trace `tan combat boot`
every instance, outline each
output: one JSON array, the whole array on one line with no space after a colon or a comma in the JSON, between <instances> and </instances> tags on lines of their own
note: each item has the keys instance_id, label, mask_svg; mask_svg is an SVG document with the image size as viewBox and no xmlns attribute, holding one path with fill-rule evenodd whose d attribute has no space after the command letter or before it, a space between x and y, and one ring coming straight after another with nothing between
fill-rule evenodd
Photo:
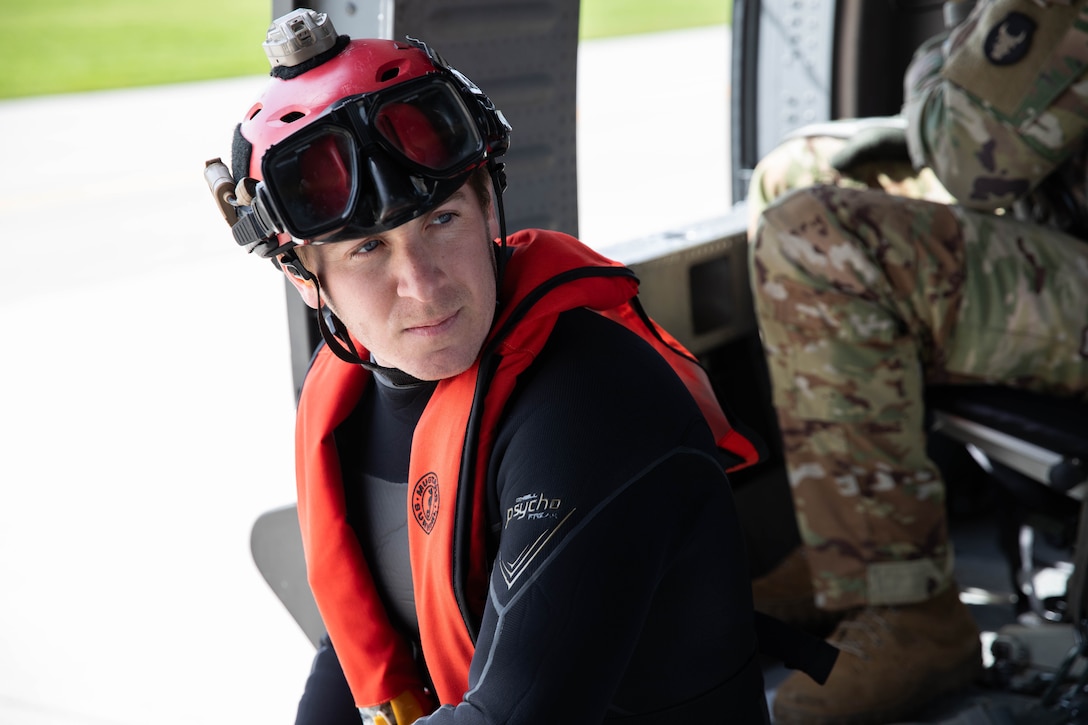
<instances>
[{"instance_id":1,"label":"tan combat boot","mask_svg":"<svg viewBox=\"0 0 1088 725\"><path fill-rule=\"evenodd\" d=\"M815 604L815 596L811 578L811 572L803 547L797 547L768 573L752 582L754 608L758 611L821 637L826 636L843 617L843 612L819 609Z\"/></svg>"},{"instance_id":2,"label":"tan combat boot","mask_svg":"<svg viewBox=\"0 0 1088 725\"><path fill-rule=\"evenodd\" d=\"M773 708L775 725L876 725L903 720L939 696L964 688L981 673L981 649L978 629L967 607L959 601L957 588L953 586L937 597L915 605L868 607L857 611L841 622L828 640L841 651L825 686L820 686L801 672L792 673L777 690Z\"/></svg>"}]
</instances>

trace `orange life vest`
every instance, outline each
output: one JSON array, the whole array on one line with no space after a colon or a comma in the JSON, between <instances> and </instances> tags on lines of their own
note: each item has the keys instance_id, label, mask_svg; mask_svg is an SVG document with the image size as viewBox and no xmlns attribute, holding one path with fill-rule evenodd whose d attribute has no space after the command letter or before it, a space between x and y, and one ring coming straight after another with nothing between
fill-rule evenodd
<instances>
[{"instance_id":1,"label":"orange life vest","mask_svg":"<svg viewBox=\"0 0 1088 725\"><path fill-rule=\"evenodd\" d=\"M412 443L407 501L410 557L423 653L440 702L458 704L468 687L468 674L491 569L484 547L487 464L501 413L520 373L528 367L545 344L561 312L585 306L619 322L650 342L672 365L701 408L720 446L739 461L730 471L752 464L759 458L755 446L729 424L703 370L687 351L632 304L639 283L631 271L561 233L537 230L516 233L507 241L513 252L504 270L501 310L477 362L463 374L439 382L418 423ZM296 434L296 468L299 516L310 585L358 707L370 707L422 686L409 646L393 628L379 598L356 536L345 517L345 501L334 432L358 403L371 374L362 367L340 361L326 346L317 355L306 379L299 404Z\"/></svg>"}]
</instances>

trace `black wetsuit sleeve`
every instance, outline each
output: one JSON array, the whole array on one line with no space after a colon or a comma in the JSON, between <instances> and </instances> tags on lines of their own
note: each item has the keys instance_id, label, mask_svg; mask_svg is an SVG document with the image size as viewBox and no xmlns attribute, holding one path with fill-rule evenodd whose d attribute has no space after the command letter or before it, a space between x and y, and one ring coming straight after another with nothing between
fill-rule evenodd
<instances>
[{"instance_id":1,"label":"black wetsuit sleeve","mask_svg":"<svg viewBox=\"0 0 1088 725\"><path fill-rule=\"evenodd\" d=\"M296 715L295 725L360 725L361 720L349 687L336 654L326 633L319 643Z\"/></svg>"},{"instance_id":2,"label":"black wetsuit sleeve","mask_svg":"<svg viewBox=\"0 0 1088 725\"><path fill-rule=\"evenodd\" d=\"M470 673L470 689L460 705L443 707L423 723L599 724L611 718L664 710L715 688L751 662L755 649L746 561L728 482L715 456L712 436L693 401L660 357L629 332L587 311L564 314L545 350L510 402L491 464L497 556L492 571L489 596ZM762 686L750 696L763 698Z\"/></svg>"}]
</instances>

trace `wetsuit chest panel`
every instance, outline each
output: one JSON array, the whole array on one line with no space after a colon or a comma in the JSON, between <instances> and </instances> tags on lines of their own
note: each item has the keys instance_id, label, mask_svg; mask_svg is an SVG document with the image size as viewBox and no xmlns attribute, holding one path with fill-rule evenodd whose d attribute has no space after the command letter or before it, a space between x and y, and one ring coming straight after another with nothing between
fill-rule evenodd
<instances>
[{"instance_id":1,"label":"wetsuit chest panel","mask_svg":"<svg viewBox=\"0 0 1088 725\"><path fill-rule=\"evenodd\" d=\"M353 413L337 431L336 436L342 464L348 520L356 533L386 609L395 626L414 640L418 640L418 624L408 546L407 519L407 482L412 433L433 390L433 385L409 388L391 386L376 376Z\"/></svg>"}]
</instances>

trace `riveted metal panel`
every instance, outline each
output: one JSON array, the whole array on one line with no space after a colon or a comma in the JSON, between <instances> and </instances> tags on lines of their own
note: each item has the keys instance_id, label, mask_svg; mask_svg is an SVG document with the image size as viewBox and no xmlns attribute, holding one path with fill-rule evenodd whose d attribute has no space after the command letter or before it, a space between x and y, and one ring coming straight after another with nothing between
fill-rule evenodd
<instances>
[{"instance_id":1,"label":"riveted metal panel","mask_svg":"<svg viewBox=\"0 0 1088 725\"><path fill-rule=\"evenodd\" d=\"M831 88L835 11L837 3L824 0L737 0L734 4L732 70L733 196L734 203L745 199L751 170L790 131L802 125L831 119Z\"/></svg>"},{"instance_id":2,"label":"riveted metal panel","mask_svg":"<svg viewBox=\"0 0 1088 725\"><path fill-rule=\"evenodd\" d=\"M895 115L902 105L903 75L917 45L943 29L942 0L834 0L734 0L733 25L731 123L734 203L745 199L749 179L755 164L789 133L807 124L835 119Z\"/></svg>"},{"instance_id":3,"label":"riveted metal panel","mask_svg":"<svg viewBox=\"0 0 1088 725\"><path fill-rule=\"evenodd\" d=\"M509 186L504 198L508 229L545 228L578 235L576 155L576 86L579 4L578 0L397 0L394 17L394 38L409 35L420 38L439 51L448 62L478 84L512 124L511 147L506 157Z\"/></svg>"},{"instance_id":4,"label":"riveted metal panel","mask_svg":"<svg viewBox=\"0 0 1088 725\"><path fill-rule=\"evenodd\" d=\"M329 15L338 33L348 35L354 38L393 38L393 0L311 0L307 2L297 2L293 0L272 0L272 17L277 18L298 8L303 7Z\"/></svg>"}]
</instances>

